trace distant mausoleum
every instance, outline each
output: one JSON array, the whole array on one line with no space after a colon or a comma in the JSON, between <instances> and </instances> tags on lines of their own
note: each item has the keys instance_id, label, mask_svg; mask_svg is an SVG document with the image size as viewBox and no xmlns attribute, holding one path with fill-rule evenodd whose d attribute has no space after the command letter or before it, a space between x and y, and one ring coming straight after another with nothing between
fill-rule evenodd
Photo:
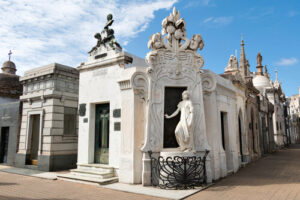
<instances>
[{"instance_id":1,"label":"distant mausoleum","mask_svg":"<svg viewBox=\"0 0 300 200\"><path fill-rule=\"evenodd\" d=\"M77 129L78 85L79 79L77 70L71 67L55 63L41 67L26 71L20 80L23 86L23 95L19 98L23 104L22 115L22 119L19 142L18 152L16 158L16 165L19 167L24 167L38 169L44 171L52 171L76 167L77 153L77 140L78 136Z\"/></svg>"},{"instance_id":2,"label":"distant mausoleum","mask_svg":"<svg viewBox=\"0 0 300 200\"><path fill-rule=\"evenodd\" d=\"M2 73L0 73L0 163L3 163L11 165L15 165L15 157L17 149L17 144L20 126L20 116L21 106L19 98L22 93L22 86L19 81L19 77L16 73L16 65L12 62L10 58L11 52L9 54L9 60L3 63L2 68Z\"/></svg>"}]
</instances>

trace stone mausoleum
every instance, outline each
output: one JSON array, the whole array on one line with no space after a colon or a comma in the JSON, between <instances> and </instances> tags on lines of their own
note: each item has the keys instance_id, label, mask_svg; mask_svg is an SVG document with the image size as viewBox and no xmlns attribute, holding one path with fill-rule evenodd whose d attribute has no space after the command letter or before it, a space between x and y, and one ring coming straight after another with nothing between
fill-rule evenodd
<instances>
[{"instance_id":1,"label":"stone mausoleum","mask_svg":"<svg viewBox=\"0 0 300 200\"><path fill-rule=\"evenodd\" d=\"M77 168L72 170L70 174L59 174L60 178L92 182L102 184L106 184L118 181L123 183L166 186L162 176L171 173L162 160L176 160L175 164L182 162L189 163L184 165L190 170L192 166L200 166L203 174L203 182L208 183L236 172L239 168L253 161L283 145L283 131L277 134L276 123L281 124L277 130L284 130L283 97L277 78L274 84L270 81L266 81L267 72L263 73L262 58L259 53L257 57L257 73L250 73L250 63L246 56L243 39L241 43L241 50L239 62L236 56L231 56L223 74L217 74L207 69L202 69L205 60L199 52L205 47L201 34L194 34L191 38L187 37L185 20L180 17L180 13L174 8L172 13L162 21L162 30L152 35L148 43L149 52L145 60L122 50L114 35L114 30L110 28L114 21L111 13L107 17L107 22L101 33L96 33L97 44L90 50L88 59L77 68L79 72L79 95L78 106L79 112L78 151ZM193 168L193 173L199 169Z\"/></svg>"},{"instance_id":2,"label":"stone mausoleum","mask_svg":"<svg viewBox=\"0 0 300 200\"><path fill-rule=\"evenodd\" d=\"M16 158L16 165L19 167L24 167L36 169L44 171L51 171L72 168L76 166L77 154L77 118L78 96L78 89L79 75L77 69L60 64L55 63L33 69L25 72L23 77L20 80L23 86L23 94L20 98L23 104L20 135L19 140L19 146Z\"/></svg>"},{"instance_id":3,"label":"stone mausoleum","mask_svg":"<svg viewBox=\"0 0 300 200\"><path fill-rule=\"evenodd\" d=\"M17 143L19 135L20 125L21 106L19 98L22 93L22 86L19 81L19 77L16 73L16 67L15 63L11 61L11 51L9 54L9 60L3 63L2 68L2 73L0 73L0 163L11 165L15 165L15 157L17 149Z\"/></svg>"},{"instance_id":4,"label":"stone mausoleum","mask_svg":"<svg viewBox=\"0 0 300 200\"><path fill-rule=\"evenodd\" d=\"M217 179L237 170L239 166L236 145L235 128L226 124L221 128L221 121L228 123L235 119L234 88L231 82L207 70L203 71L204 59L198 52L205 46L201 34L195 34L189 39L186 35L186 25L184 19L180 17L180 13L174 8L173 12L162 21L162 33L156 33L151 36L148 46L151 50L146 57L146 62L142 59L123 51L115 39L112 30L109 26L113 23L112 16L108 15L108 21L102 32L94 35L98 41L96 46L91 49L89 59L77 68L80 72L79 103L79 133L77 169L66 175L60 175L60 177L78 180L84 180L103 184L119 180L124 183L151 185L151 158L149 152L153 158L164 158L178 156L183 157L204 156L207 151L211 151L205 162L206 178L207 182ZM219 132L223 128L224 137L234 139L222 144ZM213 91L215 95L204 101L203 94L207 95ZM220 129L214 129L216 121L220 122ZM217 101L218 109L212 104L211 100ZM223 118L220 113L221 111L225 112ZM224 91L224 87L229 89Z\"/></svg>"}]
</instances>

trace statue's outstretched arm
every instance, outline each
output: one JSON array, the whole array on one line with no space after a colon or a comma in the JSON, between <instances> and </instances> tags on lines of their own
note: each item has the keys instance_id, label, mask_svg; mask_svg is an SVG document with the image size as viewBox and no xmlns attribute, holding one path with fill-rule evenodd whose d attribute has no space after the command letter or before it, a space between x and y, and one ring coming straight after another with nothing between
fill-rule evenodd
<instances>
[{"instance_id":1,"label":"statue's outstretched arm","mask_svg":"<svg viewBox=\"0 0 300 200\"><path fill-rule=\"evenodd\" d=\"M165 114L165 117L168 119L175 117L177 114L178 116L179 111L180 113L180 108L177 108L177 109L174 113L169 116L170 115Z\"/></svg>"}]
</instances>

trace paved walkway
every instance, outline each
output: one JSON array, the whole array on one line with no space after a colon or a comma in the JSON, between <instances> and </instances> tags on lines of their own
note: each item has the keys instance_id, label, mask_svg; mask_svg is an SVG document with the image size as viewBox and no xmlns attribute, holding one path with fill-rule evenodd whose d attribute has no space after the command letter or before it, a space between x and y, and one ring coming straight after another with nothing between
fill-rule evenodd
<instances>
[{"instance_id":1,"label":"paved walkway","mask_svg":"<svg viewBox=\"0 0 300 200\"><path fill-rule=\"evenodd\" d=\"M194 199L201 200L300 200L300 145L293 145L288 149L279 151L263 158L241 170L236 174L226 178L218 182L213 186L188 198L190 200Z\"/></svg>"},{"instance_id":2,"label":"paved walkway","mask_svg":"<svg viewBox=\"0 0 300 200\"><path fill-rule=\"evenodd\" d=\"M190 197L187 199L212 200L296 200L300 200L300 145L295 145L286 150L282 150L261 159L240 170L237 174L228 177L218 182L213 186ZM52 200L99 200L104 199L106 200L141 199L145 200L150 199L160 199L153 197L118 191L96 186L70 182L59 180L49 180L32 177L0 172L0 200L16 200L14 199L31 200L43 199Z\"/></svg>"},{"instance_id":3,"label":"paved walkway","mask_svg":"<svg viewBox=\"0 0 300 200\"><path fill-rule=\"evenodd\" d=\"M33 177L0 172L0 200L66 200L118 200L122 199L127 200L154 200L159 198L118 191L104 188L98 186L90 185L59 180L50 180Z\"/></svg>"}]
</instances>

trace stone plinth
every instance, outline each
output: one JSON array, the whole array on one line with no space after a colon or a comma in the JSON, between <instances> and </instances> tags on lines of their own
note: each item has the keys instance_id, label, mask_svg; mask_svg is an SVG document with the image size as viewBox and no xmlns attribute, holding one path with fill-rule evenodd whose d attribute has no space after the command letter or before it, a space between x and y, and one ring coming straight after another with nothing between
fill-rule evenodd
<instances>
[{"instance_id":1,"label":"stone plinth","mask_svg":"<svg viewBox=\"0 0 300 200\"><path fill-rule=\"evenodd\" d=\"M194 151L186 152L179 151L178 149L171 149L166 151L162 151L160 152L160 156L161 156L165 159L169 157L175 158L174 157L176 156L183 157L187 158L185 157L203 157L205 153L206 152L198 152Z\"/></svg>"}]
</instances>

